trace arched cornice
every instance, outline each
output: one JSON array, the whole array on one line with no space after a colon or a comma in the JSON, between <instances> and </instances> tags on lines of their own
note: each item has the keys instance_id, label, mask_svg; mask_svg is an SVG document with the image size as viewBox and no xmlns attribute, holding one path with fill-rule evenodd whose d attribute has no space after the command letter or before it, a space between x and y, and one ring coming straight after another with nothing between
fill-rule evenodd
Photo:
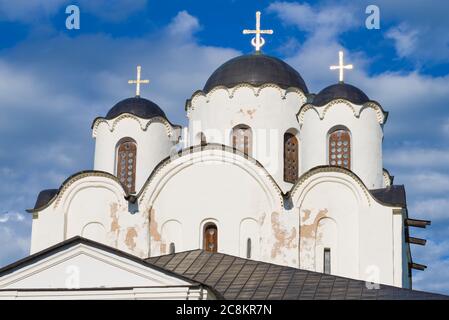
<instances>
[{"instance_id":1,"label":"arched cornice","mask_svg":"<svg viewBox=\"0 0 449 320\"><path fill-rule=\"evenodd\" d=\"M394 177L395 176L391 176L391 175L387 169L383 168L383 178L385 186L385 187L389 187L389 186L393 185Z\"/></svg>"},{"instance_id":2,"label":"arched cornice","mask_svg":"<svg viewBox=\"0 0 449 320\"><path fill-rule=\"evenodd\" d=\"M89 177L101 177L109 179L118 185L118 186L123 192L124 198L127 194L126 190L123 186L117 177L107 172L101 171L91 170L87 170L76 173L72 175L64 181L58 190L58 192L51 198L49 202L42 206L37 208L31 209L26 210L31 213L34 213L42 211L52 205L54 205L54 208L57 208L62 198L67 191L73 184L82 179Z\"/></svg>"},{"instance_id":3,"label":"arched cornice","mask_svg":"<svg viewBox=\"0 0 449 320\"><path fill-rule=\"evenodd\" d=\"M139 203L143 203L151 205L164 185L163 180L169 179L181 170L197 163L203 163L209 161L222 161L225 163L231 163L241 167L254 177L260 181L269 192L277 198L279 206L283 206L284 196L281 189L273 178L263 166L256 160L234 148L220 144L209 144L205 145L189 147L180 151L176 154L161 161L155 168L137 196ZM206 151L218 151L215 153L209 154L205 154ZM271 203L274 208L276 206L272 198Z\"/></svg>"},{"instance_id":4,"label":"arched cornice","mask_svg":"<svg viewBox=\"0 0 449 320\"><path fill-rule=\"evenodd\" d=\"M296 94L300 96L303 101L307 101L307 97L301 89L295 87L291 87L284 89L278 85L273 83L268 83L258 86L254 86L248 83L241 83L231 88L222 85L213 88L207 93L201 90L197 90L192 96L191 98L186 101L186 105L185 109L188 114L195 109L195 105L198 100L202 98L209 102L211 98L216 92L220 91L224 91L228 96L231 100L239 90L244 89L250 89L253 93L255 97L259 96L263 91L265 89L269 88L276 89L279 93L279 97L284 100L288 94Z\"/></svg>"},{"instance_id":5,"label":"arched cornice","mask_svg":"<svg viewBox=\"0 0 449 320\"><path fill-rule=\"evenodd\" d=\"M351 179L358 188L358 193L361 198L364 197L368 206L370 206L372 202L373 197L371 196L369 191L360 178L356 174L349 170L341 167L331 166L318 166L313 168L301 175L296 183L292 187L290 191L290 195L293 202L297 202L303 192L306 188L309 182L313 181L313 178L320 174L325 173L337 173L345 175L345 179Z\"/></svg>"},{"instance_id":6,"label":"arched cornice","mask_svg":"<svg viewBox=\"0 0 449 320\"><path fill-rule=\"evenodd\" d=\"M372 195L370 191L359 177L352 171L342 167L333 166L329 166L318 166L313 168L301 175L296 183L292 187L289 193L291 199L300 198L300 195L306 186L311 180L315 176L322 173L337 173L342 174L353 181L355 186L357 186L359 190L361 195L363 195L367 202L369 206L374 202L386 207L397 208L397 206L391 204L385 203L381 201Z\"/></svg>"},{"instance_id":7,"label":"arched cornice","mask_svg":"<svg viewBox=\"0 0 449 320\"><path fill-rule=\"evenodd\" d=\"M304 123L304 119L305 113L309 110L313 109L322 121L330 109L339 104L344 106L350 109L355 117L359 118L362 112L366 109L372 108L375 111L377 120L379 124L383 125L386 121L388 117L388 112L384 111L380 104L375 101L369 101L360 106L353 104L349 101L345 99L335 99L326 104L322 106L316 106L311 103L306 103L302 105L296 116L299 124L301 125Z\"/></svg>"},{"instance_id":8,"label":"arched cornice","mask_svg":"<svg viewBox=\"0 0 449 320\"><path fill-rule=\"evenodd\" d=\"M110 132L114 131L116 127L122 120L129 119L136 121L140 125L141 130L146 131L151 124L156 122L163 124L169 137L175 133L175 128L179 128L182 126L171 124L168 120L163 117L155 117L147 119L140 118L130 113L124 113L113 119L109 120L103 117L99 117L95 119L92 125L92 135L94 138L97 136L97 132L98 128L101 123L105 123L107 125Z\"/></svg>"}]
</instances>

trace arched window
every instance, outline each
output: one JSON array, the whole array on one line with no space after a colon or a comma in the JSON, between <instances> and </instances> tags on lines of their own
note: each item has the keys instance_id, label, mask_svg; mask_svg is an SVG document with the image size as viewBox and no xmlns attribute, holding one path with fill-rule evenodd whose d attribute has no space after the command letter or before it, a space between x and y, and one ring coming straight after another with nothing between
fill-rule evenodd
<instances>
[{"instance_id":1,"label":"arched window","mask_svg":"<svg viewBox=\"0 0 449 320\"><path fill-rule=\"evenodd\" d=\"M251 238L248 238L247 241L247 247L246 258L249 259L251 258Z\"/></svg>"},{"instance_id":2,"label":"arched window","mask_svg":"<svg viewBox=\"0 0 449 320\"><path fill-rule=\"evenodd\" d=\"M120 181L125 187L128 193L135 193L136 167L136 158L137 146L134 140L126 138L119 141L117 148L117 155L116 162L117 170L116 174Z\"/></svg>"},{"instance_id":3,"label":"arched window","mask_svg":"<svg viewBox=\"0 0 449 320\"><path fill-rule=\"evenodd\" d=\"M205 251L212 252L217 252L218 246L218 230L216 225L212 223L208 223L204 228L204 237L203 235L204 241L203 248Z\"/></svg>"},{"instance_id":4,"label":"arched window","mask_svg":"<svg viewBox=\"0 0 449 320\"><path fill-rule=\"evenodd\" d=\"M250 128L248 126L244 125L240 125L235 127L234 127L232 131L232 146L237 149L244 153L244 154L251 155L252 151L252 132Z\"/></svg>"},{"instance_id":5,"label":"arched window","mask_svg":"<svg viewBox=\"0 0 449 320\"><path fill-rule=\"evenodd\" d=\"M294 134L289 133L285 133L284 136L284 182L295 183L298 177L298 141Z\"/></svg>"},{"instance_id":6,"label":"arched window","mask_svg":"<svg viewBox=\"0 0 449 320\"><path fill-rule=\"evenodd\" d=\"M329 136L329 164L335 166L340 166L349 169L351 168L351 140L349 131L346 129L339 129L332 132Z\"/></svg>"},{"instance_id":7,"label":"arched window","mask_svg":"<svg viewBox=\"0 0 449 320\"><path fill-rule=\"evenodd\" d=\"M169 254L174 254L175 252L175 243L171 242L173 243L170 243L169 248Z\"/></svg>"}]
</instances>

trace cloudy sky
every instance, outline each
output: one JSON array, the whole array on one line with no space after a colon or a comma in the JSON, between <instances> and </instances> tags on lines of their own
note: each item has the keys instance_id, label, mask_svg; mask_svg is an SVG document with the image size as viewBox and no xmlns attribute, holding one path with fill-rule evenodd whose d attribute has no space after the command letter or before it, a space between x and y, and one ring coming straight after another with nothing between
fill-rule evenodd
<instances>
[{"instance_id":1,"label":"cloudy sky","mask_svg":"<svg viewBox=\"0 0 449 320\"><path fill-rule=\"evenodd\" d=\"M432 220L432 226L425 230L412 230L413 235L429 239L425 247L413 247L414 261L428 265L426 272L414 272L414 288L449 294L449 96L449 19L445 16L449 9L449 2L442 0L412 1L283 1L229 0L212 1L196 0L95 0L0 0L0 267L28 254L32 219L24 210L33 206L39 190L56 188L72 173L93 167L93 142L90 129L91 122L96 116L103 115L118 101L133 95L133 90L126 81L135 76L135 65L142 64L144 78L151 78L151 85L143 88L143 95L158 103L173 122L185 124L184 104L194 91L202 87L213 70L231 57L252 51L249 37L242 35L241 29L253 27L255 10L262 11L262 27L275 29L275 35L266 37L265 53L285 59L301 73L311 91L315 92L337 81L337 73L329 71L329 65L337 63L337 50L345 50L347 61L355 64L355 70L347 73L346 81L359 87L391 113L385 128L384 151L384 165L395 177L395 184L406 184L410 216ZM68 4L77 4L81 12L81 30L67 30L65 9ZM379 5L381 17L379 30L367 30L365 7L370 4Z\"/></svg>"}]
</instances>

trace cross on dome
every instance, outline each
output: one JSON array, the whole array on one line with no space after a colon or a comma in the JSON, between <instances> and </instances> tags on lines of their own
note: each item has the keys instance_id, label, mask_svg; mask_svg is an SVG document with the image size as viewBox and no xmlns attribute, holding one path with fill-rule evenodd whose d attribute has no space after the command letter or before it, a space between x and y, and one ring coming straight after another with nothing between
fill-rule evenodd
<instances>
[{"instance_id":1,"label":"cross on dome","mask_svg":"<svg viewBox=\"0 0 449 320\"><path fill-rule=\"evenodd\" d=\"M349 70L353 69L353 65L352 64L346 65L344 65L344 55L343 51L339 51L339 65L335 66L330 66L330 70L339 70L339 82L344 82L344 69L348 69Z\"/></svg>"},{"instance_id":2,"label":"cross on dome","mask_svg":"<svg viewBox=\"0 0 449 320\"><path fill-rule=\"evenodd\" d=\"M260 22L261 12L257 10L256 15L256 29L254 30L249 30L247 29L243 30L243 34L255 34L256 36L251 40L251 44L255 47L257 53L258 52L259 52L261 47L265 44L265 40L261 37L261 34L272 34L275 32L272 30L261 30L260 27Z\"/></svg>"},{"instance_id":3,"label":"cross on dome","mask_svg":"<svg viewBox=\"0 0 449 320\"><path fill-rule=\"evenodd\" d=\"M129 79L128 84L136 84L136 97L140 97L140 84L148 84L149 82L149 80L141 80L141 66L137 66L137 79L135 80L130 80Z\"/></svg>"}]
</instances>

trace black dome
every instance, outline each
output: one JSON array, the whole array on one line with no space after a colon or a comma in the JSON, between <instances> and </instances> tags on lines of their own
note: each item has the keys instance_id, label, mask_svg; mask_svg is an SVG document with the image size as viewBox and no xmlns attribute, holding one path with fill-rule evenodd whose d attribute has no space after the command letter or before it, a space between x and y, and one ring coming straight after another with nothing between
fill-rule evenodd
<instances>
[{"instance_id":1,"label":"black dome","mask_svg":"<svg viewBox=\"0 0 449 320\"><path fill-rule=\"evenodd\" d=\"M232 59L220 66L210 77L204 87L203 91L208 92L214 87L222 85L230 88L241 83L248 83L255 86L259 86L268 83L274 83L285 89L289 87L297 87L307 94L308 90L304 81L298 72L282 60L262 54L250 54L240 56Z\"/></svg>"},{"instance_id":2,"label":"black dome","mask_svg":"<svg viewBox=\"0 0 449 320\"><path fill-rule=\"evenodd\" d=\"M147 119L159 116L166 118L165 114L158 105L149 100L139 97L134 97L132 98L128 98L119 102L113 107L110 109L105 118L108 119L112 119L124 113L129 113L138 116L138 117Z\"/></svg>"},{"instance_id":3,"label":"black dome","mask_svg":"<svg viewBox=\"0 0 449 320\"><path fill-rule=\"evenodd\" d=\"M333 100L340 99L345 99L355 104L359 104L360 105L366 102L370 101L367 95L362 91L356 87L345 83L339 83L334 85L329 86L320 91L313 99L313 104L317 106L322 106Z\"/></svg>"}]
</instances>

